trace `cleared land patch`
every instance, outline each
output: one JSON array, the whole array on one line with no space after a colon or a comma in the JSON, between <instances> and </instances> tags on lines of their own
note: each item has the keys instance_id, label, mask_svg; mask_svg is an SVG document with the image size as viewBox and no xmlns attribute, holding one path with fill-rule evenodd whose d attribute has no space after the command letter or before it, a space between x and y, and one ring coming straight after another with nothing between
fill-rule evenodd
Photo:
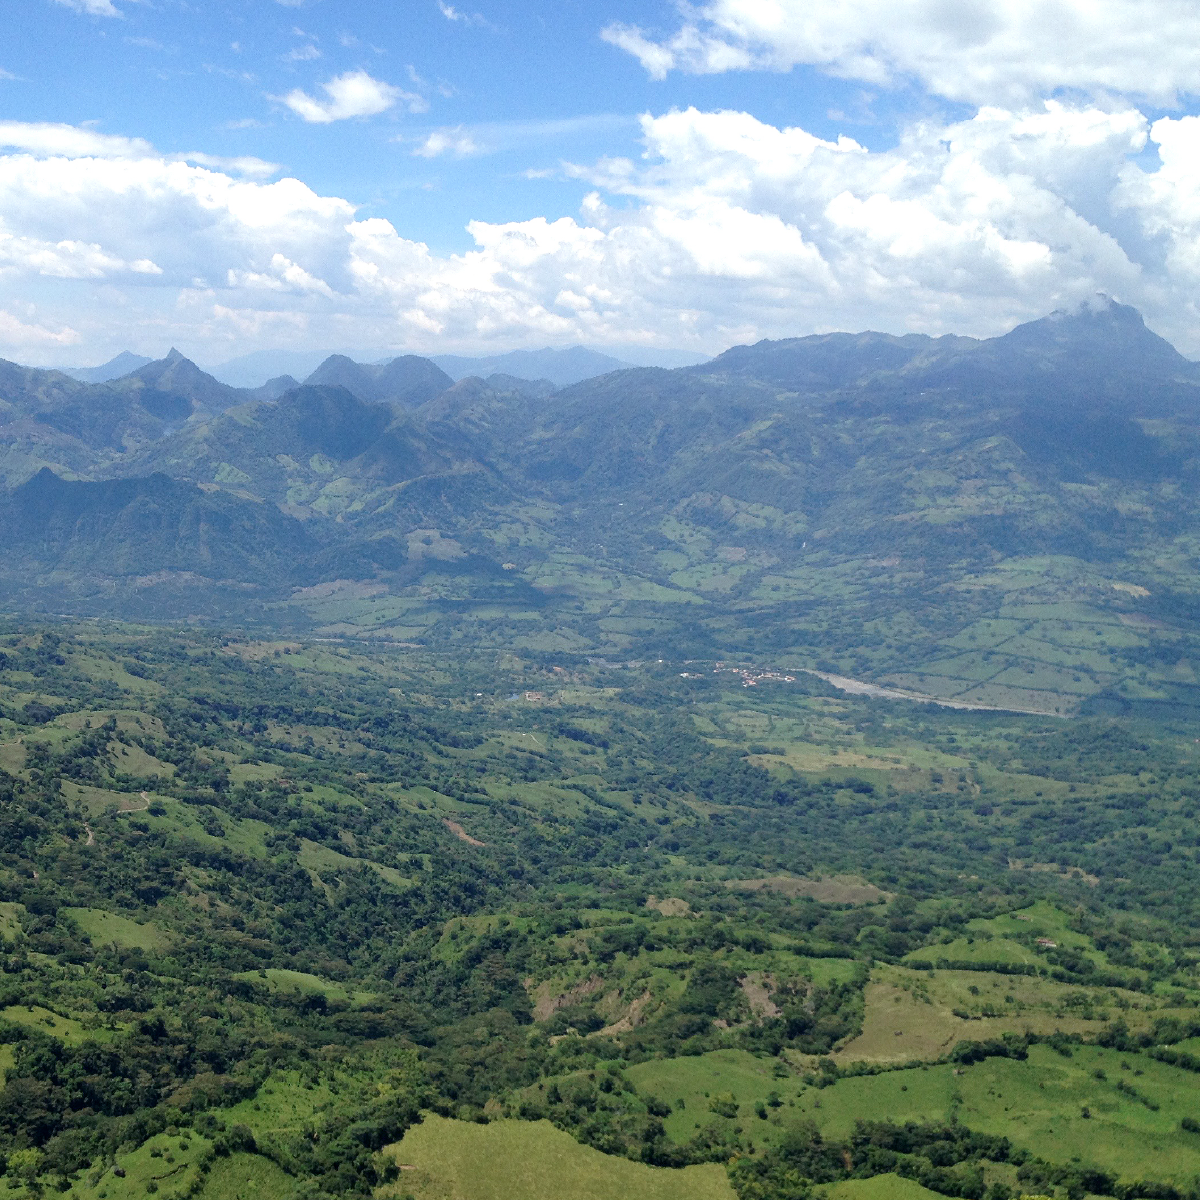
<instances>
[{"instance_id":1,"label":"cleared land patch","mask_svg":"<svg viewBox=\"0 0 1200 1200\"><path fill-rule=\"evenodd\" d=\"M399 1183L377 1191L378 1196L400 1197L410 1193L418 1200L561 1200L613 1200L617 1197L636 1197L640 1200L733 1200L734 1193L722 1165L708 1164L676 1170L650 1167L606 1154L581 1144L546 1121L524 1122L501 1120L482 1126L429 1115L397 1144L384 1149L402 1167Z\"/></svg>"},{"instance_id":2,"label":"cleared land patch","mask_svg":"<svg viewBox=\"0 0 1200 1200\"><path fill-rule=\"evenodd\" d=\"M91 941L94 946L106 946L112 944L124 949L141 949L156 953L166 952L171 940L165 932L152 923L141 923L103 910L84 908L64 908L63 913L70 918Z\"/></svg>"},{"instance_id":3,"label":"cleared land patch","mask_svg":"<svg viewBox=\"0 0 1200 1200\"><path fill-rule=\"evenodd\" d=\"M154 1136L132 1152L116 1154L114 1165L92 1170L65 1193L69 1200L117 1200L161 1191L165 1195L188 1196L200 1179L202 1162L211 1143L191 1129L175 1135L161 1134ZM120 1177L114 1173L114 1167L124 1172Z\"/></svg>"},{"instance_id":4,"label":"cleared land patch","mask_svg":"<svg viewBox=\"0 0 1200 1200\"><path fill-rule=\"evenodd\" d=\"M258 1155L246 1153L237 1153L214 1161L199 1195L199 1200L281 1200L294 1192L296 1181L269 1160Z\"/></svg>"},{"instance_id":5,"label":"cleared land patch","mask_svg":"<svg viewBox=\"0 0 1200 1200\"><path fill-rule=\"evenodd\" d=\"M833 1055L840 1061L903 1062L941 1058L960 1041L979 1041L1009 1033L1098 1034L1119 1010L1132 1028L1148 1024L1152 1015L1140 1008L1145 999L1119 989L1083 988L1033 976L980 971L914 971L902 967L882 966L875 968L865 993L865 1012L862 1032Z\"/></svg>"}]
</instances>

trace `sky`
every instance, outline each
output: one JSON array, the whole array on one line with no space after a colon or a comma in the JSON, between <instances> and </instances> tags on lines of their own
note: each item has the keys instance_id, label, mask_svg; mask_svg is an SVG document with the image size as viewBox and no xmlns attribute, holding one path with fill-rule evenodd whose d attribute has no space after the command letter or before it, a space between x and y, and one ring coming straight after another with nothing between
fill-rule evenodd
<instances>
[{"instance_id":1,"label":"sky","mask_svg":"<svg viewBox=\"0 0 1200 1200\"><path fill-rule=\"evenodd\" d=\"M6 0L0 54L0 357L36 365L93 365L125 349L158 357L171 346L210 365L260 350L496 354L511 349L586 344L618 354L715 353L737 343L845 329L986 336L1103 293L1140 308L1149 326L1200 359L1200 4L1187 0L598 0L581 3L418 0Z\"/></svg>"}]
</instances>

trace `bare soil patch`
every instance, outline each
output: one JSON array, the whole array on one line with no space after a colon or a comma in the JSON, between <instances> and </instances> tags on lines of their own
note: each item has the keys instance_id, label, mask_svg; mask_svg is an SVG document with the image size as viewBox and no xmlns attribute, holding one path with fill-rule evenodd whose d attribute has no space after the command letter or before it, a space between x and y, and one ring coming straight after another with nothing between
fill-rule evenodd
<instances>
[{"instance_id":1,"label":"bare soil patch","mask_svg":"<svg viewBox=\"0 0 1200 1200\"><path fill-rule=\"evenodd\" d=\"M444 817L443 822L450 830L456 836L465 842L473 846L482 847L486 845L486 843L475 838L467 833L460 823Z\"/></svg>"}]
</instances>

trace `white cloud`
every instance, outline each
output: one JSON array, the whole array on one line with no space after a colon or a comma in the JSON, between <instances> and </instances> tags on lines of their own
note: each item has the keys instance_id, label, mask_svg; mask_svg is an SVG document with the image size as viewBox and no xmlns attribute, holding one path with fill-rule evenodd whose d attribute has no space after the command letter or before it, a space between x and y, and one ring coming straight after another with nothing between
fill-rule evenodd
<instances>
[{"instance_id":1,"label":"white cloud","mask_svg":"<svg viewBox=\"0 0 1200 1200\"><path fill-rule=\"evenodd\" d=\"M646 155L569 169L591 189L578 216L469 225L475 246L464 254L439 256L383 218L358 219L354 204L286 178L270 182L154 153L132 138L126 154L86 129L75 144L57 127L3 127L11 153L0 155L0 307L31 327L77 330L87 345L109 347L134 327L225 356L261 345L370 344L423 351L572 343L676 345L714 351L734 342L843 328L990 334L1103 290L1143 309L1151 325L1193 354L1200 345L1200 117L1146 119L1137 109L1051 103L1028 109L985 108L963 121L916 123L885 153L764 123L745 113L680 111L642 119ZM52 358L55 343L0 330L0 351ZM52 320L25 316L20 304L35 301ZM60 154L61 146L105 153Z\"/></svg>"},{"instance_id":2,"label":"white cloud","mask_svg":"<svg viewBox=\"0 0 1200 1200\"><path fill-rule=\"evenodd\" d=\"M241 271L231 268L227 272L227 284L230 288L247 289L263 289L274 291L301 293L309 292L332 298L334 294L330 286L281 254L276 253L272 257L268 269L263 271Z\"/></svg>"},{"instance_id":3,"label":"white cloud","mask_svg":"<svg viewBox=\"0 0 1200 1200\"><path fill-rule=\"evenodd\" d=\"M1095 96L1122 94L1168 104L1200 90L1200 7L1191 0L927 0L840 0L836 3L807 0L713 0L697 7L683 6L684 22L671 36L655 38L639 27L615 24L601 32L604 39L636 56L653 78L664 78L672 69L701 74L747 69L787 70L801 63L818 67L838 76L884 85L911 76L934 94L972 103L1022 104L1034 98L1073 90Z\"/></svg>"},{"instance_id":4,"label":"white cloud","mask_svg":"<svg viewBox=\"0 0 1200 1200\"><path fill-rule=\"evenodd\" d=\"M120 17L124 15L108 0L58 0L59 3L78 12L93 16L114 17Z\"/></svg>"},{"instance_id":5,"label":"white cloud","mask_svg":"<svg viewBox=\"0 0 1200 1200\"><path fill-rule=\"evenodd\" d=\"M90 156L109 158L140 157L154 153L154 147L146 140L97 133L91 129L59 123L0 121L0 146L24 150L40 156L60 155L71 158Z\"/></svg>"},{"instance_id":6,"label":"white cloud","mask_svg":"<svg viewBox=\"0 0 1200 1200\"><path fill-rule=\"evenodd\" d=\"M98 244L66 239L54 243L41 239L11 235L0 230L0 274L15 272L64 279L100 279L122 274L161 275L162 271L153 261L143 258L126 261L106 251Z\"/></svg>"},{"instance_id":7,"label":"white cloud","mask_svg":"<svg viewBox=\"0 0 1200 1200\"><path fill-rule=\"evenodd\" d=\"M281 166L252 156L235 156L231 157L217 156L196 152L175 156L180 161L185 161L225 171L231 171L239 175L257 178L266 178L279 172Z\"/></svg>"},{"instance_id":8,"label":"white cloud","mask_svg":"<svg viewBox=\"0 0 1200 1200\"><path fill-rule=\"evenodd\" d=\"M294 62L311 61L318 59L322 56L321 52L314 44L309 43L294 48L282 57L284 61Z\"/></svg>"},{"instance_id":9,"label":"white cloud","mask_svg":"<svg viewBox=\"0 0 1200 1200\"><path fill-rule=\"evenodd\" d=\"M97 133L93 130L64 124L0 121L0 147L27 151L38 157L129 159L160 157L152 144L142 139ZM280 166L252 156L223 157L196 152L166 156L172 161L191 162L254 177L267 177L278 172Z\"/></svg>"},{"instance_id":10,"label":"white cloud","mask_svg":"<svg viewBox=\"0 0 1200 1200\"><path fill-rule=\"evenodd\" d=\"M443 16L449 21L471 25L488 25L486 20L480 13L468 13L444 2L444 0L438 0L438 7Z\"/></svg>"},{"instance_id":11,"label":"white cloud","mask_svg":"<svg viewBox=\"0 0 1200 1200\"><path fill-rule=\"evenodd\" d=\"M581 136L633 125L635 118L614 114L589 114L570 118L516 121L485 122L469 126L461 125L434 130L412 153L417 156L431 158L447 155L465 157L496 153L536 143L543 148L553 140L577 139ZM546 178L560 172L554 171L526 171L526 178Z\"/></svg>"},{"instance_id":12,"label":"white cloud","mask_svg":"<svg viewBox=\"0 0 1200 1200\"><path fill-rule=\"evenodd\" d=\"M448 155L456 157L467 157L480 153L480 148L469 132L461 126L434 131L412 152L417 157L432 158Z\"/></svg>"},{"instance_id":13,"label":"white cloud","mask_svg":"<svg viewBox=\"0 0 1200 1200\"><path fill-rule=\"evenodd\" d=\"M295 89L282 99L284 103L307 122L324 124L344 119L377 115L388 110L401 101L406 103L410 111L417 112L426 111L427 105L422 97L404 91L390 84L376 80L361 69L344 73L320 85L328 98L322 101L311 97L301 89Z\"/></svg>"},{"instance_id":14,"label":"white cloud","mask_svg":"<svg viewBox=\"0 0 1200 1200\"><path fill-rule=\"evenodd\" d=\"M7 311L0 309L0 347L39 349L45 347L56 347L73 344L79 341L79 335L75 330L65 327L57 330L51 329L43 325L24 322Z\"/></svg>"}]
</instances>

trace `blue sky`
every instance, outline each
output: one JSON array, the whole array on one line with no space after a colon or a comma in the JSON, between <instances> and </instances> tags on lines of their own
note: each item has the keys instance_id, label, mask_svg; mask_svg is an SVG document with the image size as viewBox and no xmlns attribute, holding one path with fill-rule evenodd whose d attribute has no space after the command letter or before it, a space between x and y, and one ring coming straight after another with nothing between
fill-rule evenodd
<instances>
[{"instance_id":1,"label":"blue sky","mask_svg":"<svg viewBox=\"0 0 1200 1200\"><path fill-rule=\"evenodd\" d=\"M16 16L0 65L19 78L5 81L0 112L11 120L60 122L148 140L164 152L200 151L219 156L252 155L278 164L320 192L352 197L365 214L387 217L440 252L464 251L473 243L465 229L469 220L507 221L574 214L586 187L561 175L560 163L640 153L638 114L683 107L744 109L775 125L798 125L827 138L852 129L855 138L871 146L893 142L896 112L931 104L907 89L874 90L809 69L651 79L636 59L599 36L614 21L670 30L677 16L674 5L613 0L605 4L481 3L454 7L424 0L392 5L322 0L287 6L268 0L240 3L121 3L121 18L95 16L44 0L11 0ZM380 116L313 126L276 99L298 88L319 96L321 81L358 69L419 99L402 100ZM431 134L460 127L481 150L477 155L424 158L414 153Z\"/></svg>"},{"instance_id":2,"label":"blue sky","mask_svg":"<svg viewBox=\"0 0 1200 1200\"><path fill-rule=\"evenodd\" d=\"M1177 0L730 0L691 5L629 0L580 5L412 2L386 5L326 0L183 3L172 0L8 0L0 74L0 355L24 361L91 361L126 347L157 354L172 342L204 361L272 347L481 352L573 342L715 352L736 341L841 328L990 333L1103 290L1133 303L1187 351L1198 353L1200 182L1197 178L1200 11Z\"/></svg>"}]
</instances>

